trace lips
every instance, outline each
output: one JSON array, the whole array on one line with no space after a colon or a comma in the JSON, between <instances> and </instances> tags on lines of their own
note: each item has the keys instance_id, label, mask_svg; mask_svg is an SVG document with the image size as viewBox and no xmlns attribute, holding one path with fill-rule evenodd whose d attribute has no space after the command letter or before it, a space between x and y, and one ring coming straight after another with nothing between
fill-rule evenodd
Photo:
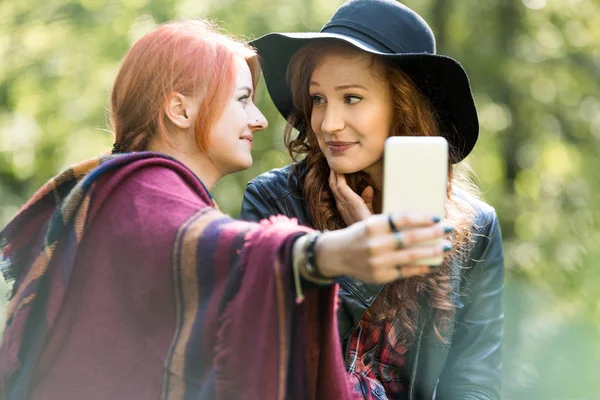
<instances>
[{"instance_id":1,"label":"lips","mask_svg":"<svg viewBox=\"0 0 600 400\"><path fill-rule=\"evenodd\" d=\"M334 141L325 142L332 153L342 153L350 149L359 143L355 142L335 141Z\"/></svg>"},{"instance_id":2,"label":"lips","mask_svg":"<svg viewBox=\"0 0 600 400\"><path fill-rule=\"evenodd\" d=\"M241 140L247 141L250 145L252 145L253 137L252 135L248 135L240 137L240 141Z\"/></svg>"}]
</instances>

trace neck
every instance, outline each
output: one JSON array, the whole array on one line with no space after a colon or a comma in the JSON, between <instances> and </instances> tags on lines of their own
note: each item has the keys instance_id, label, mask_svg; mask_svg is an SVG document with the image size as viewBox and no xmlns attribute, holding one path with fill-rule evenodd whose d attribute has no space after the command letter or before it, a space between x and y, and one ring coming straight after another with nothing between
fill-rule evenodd
<instances>
[{"instance_id":1,"label":"neck","mask_svg":"<svg viewBox=\"0 0 600 400\"><path fill-rule=\"evenodd\" d=\"M381 213L382 209L382 198L383 176L383 161L382 159L362 171L367 174L371 183L373 186L374 191L373 206L373 210L376 214Z\"/></svg>"},{"instance_id":2,"label":"neck","mask_svg":"<svg viewBox=\"0 0 600 400\"><path fill-rule=\"evenodd\" d=\"M187 167L199 178L209 191L212 190L217 181L225 175L219 171L214 164L206 154L196 147L193 151L182 151L175 146L171 146L161 141L152 141L148 147L149 151L159 152L170 156L176 159L182 163Z\"/></svg>"},{"instance_id":3,"label":"neck","mask_svg":"<svg viewBox=\"0 0 600 400\"><path fill-rule=\"evenodd\" d=\"M372 183L376 192L381 192L383 184L383 159L379 160L379 161L363 170L369 177L369 179Z\"/></svg>"}]
</instances>

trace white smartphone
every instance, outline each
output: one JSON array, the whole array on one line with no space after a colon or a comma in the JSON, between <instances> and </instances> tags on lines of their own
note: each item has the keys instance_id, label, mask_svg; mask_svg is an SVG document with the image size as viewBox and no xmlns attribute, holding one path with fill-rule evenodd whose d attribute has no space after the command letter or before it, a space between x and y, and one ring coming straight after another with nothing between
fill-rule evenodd
<instances>
[{"instance_id":1,"label":"white smartphone","mask_svg":"<svg viewBox=\"0 0 600 400\"><path fill-rule=\"evenodd\" d=\"M440 136L431 137L393 136L386 140L384 154L383 204L383 213L397 212L402 213L424 213L444 219L447 190L448 166L448 145L446 140ZM443 256L423 260L418 264L431 265L442 265ZM441 241L436 241L441 245Z\"/></svg>"}]
</instances>

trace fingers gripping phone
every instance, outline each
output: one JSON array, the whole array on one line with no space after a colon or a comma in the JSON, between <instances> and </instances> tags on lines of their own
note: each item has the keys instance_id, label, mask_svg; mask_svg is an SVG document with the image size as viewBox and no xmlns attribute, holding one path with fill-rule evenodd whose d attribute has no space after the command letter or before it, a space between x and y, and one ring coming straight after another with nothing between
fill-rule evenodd
<instances>
[{"instance_id":1,"label":"fingers gripping phone","mask_svg":"<svg viewBox=\"0 0 600 400\"><path fill-rule=\"evenodd\" d=\"M448 143L443 137L431 137L393 136L386 140L384 154L383 204L383 213L420 213L429 214L443 219L445 215L445 206L447 191L448 165ZM426 259L418 263L426 265L441 265L444 256L434 258ZM440 240L435 240L440 244Z\"/></svg>"}]
</instances>

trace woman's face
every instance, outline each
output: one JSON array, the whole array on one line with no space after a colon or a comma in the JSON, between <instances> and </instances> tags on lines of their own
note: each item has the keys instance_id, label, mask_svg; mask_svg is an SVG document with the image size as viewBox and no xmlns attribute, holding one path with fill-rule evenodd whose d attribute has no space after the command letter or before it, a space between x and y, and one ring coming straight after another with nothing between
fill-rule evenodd
<instances>
[{"instance_id":1,"label":"woman's face","mask_svg":"<svg viewBox=\"0 0 600 400\"><path fill-rule=\"evenodd\" d=\"M334 172L347 174L362 171L372 176L381 174L381 168L384 143L389 135L392 119L391 89L384 79L384 67L364 52L354 55L329 54L324 56L323 62L313 71L309 87L312 104L311 126L316 135L319 146L326 158L330 167Z\"/></svg>"},{"instance_id":2,"label":"woman's face","mask_svg":"<svg viewBox=\"0 0 600 400\"><path fill-rule=\"evenodd\" d=\"M252 164L252 157L251 153L253 134L267 128L268 124L267 120L253 102L252 97L253 92L252 77L250 70L245 60L240 57L236 57L236 81L233 92L225 107L221 116L212 127L209 134L207 154L219 171L224 175L240 171L249 168Z\"/></svg>"}]
</instances>

